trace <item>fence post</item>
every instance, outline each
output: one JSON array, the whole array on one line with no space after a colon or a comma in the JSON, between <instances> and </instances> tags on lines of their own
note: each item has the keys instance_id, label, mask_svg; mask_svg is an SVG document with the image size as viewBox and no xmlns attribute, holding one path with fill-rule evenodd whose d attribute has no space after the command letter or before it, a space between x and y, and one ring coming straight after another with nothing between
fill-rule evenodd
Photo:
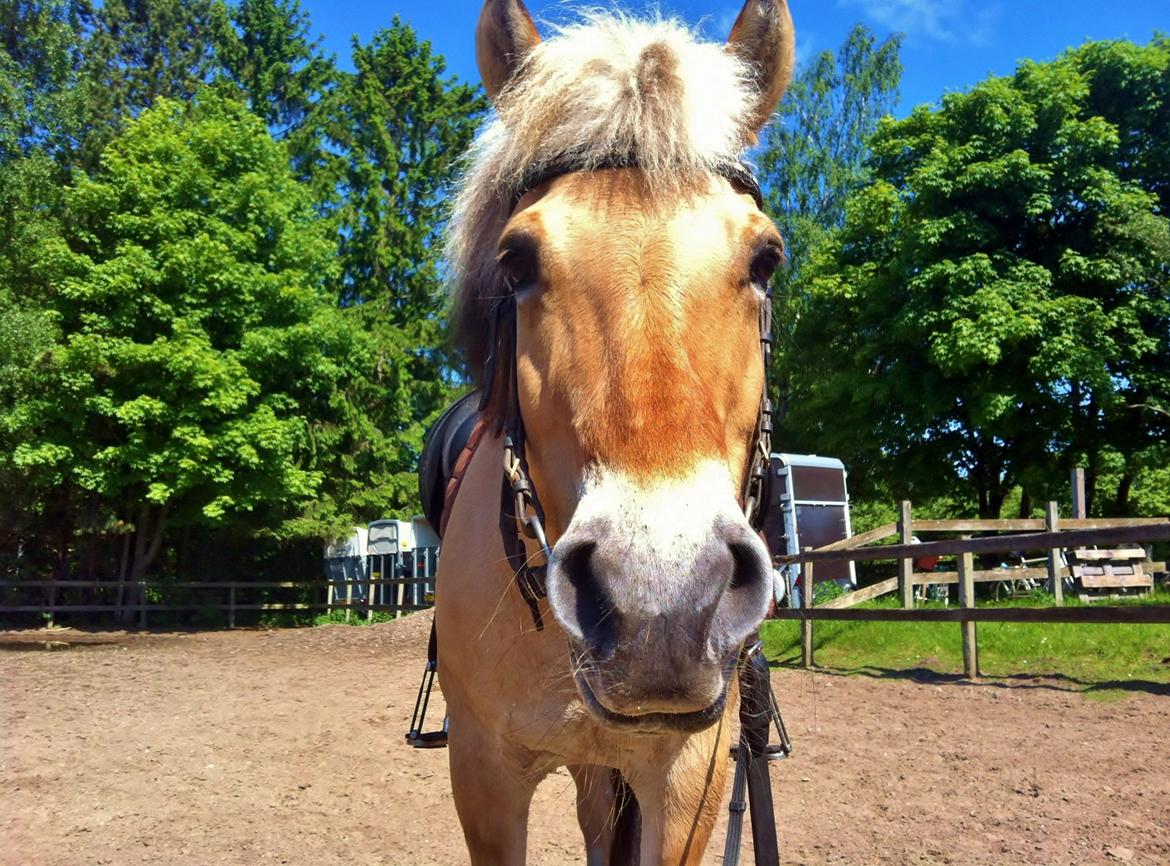
<instances>
[{"instance_id":1,"label":"fence post","mask_svg":"<svg viewBox=\"0 0 1170 866\"><path fill-rule=\"evenodd\" d=\"M374 615L374 586L372 572L367 570L367 622L372 622Z\"/></svg>"},{"instance_id":2,"label":"fence post","mask_svg":"<svg viewBox=\"0 0 1170 866\"><path fill-rule=\"evenodd\" d=\"M964 552L959 555L958 564L960 607L966 610L975 607L974 576L973 553ZM965 620L961 623L962 633L962 643L965 674L968 678L974 679L979 676L977 632L977 624L970 620Z\"/></svg>"},{"instance_id":3,"label":"fence post","mask_svg":"<svg viewBox=\"0 0 1170 866\"><path fill-rule=\"evenodd\" d=\"M1087 512L1085 507L1086 501L1086 494L1084 469L1079 467L1072 470L1071 476L1072 496L1072 517L1082 519L1087 517Z\"/></svg>"},{"instance_id":4,"label":"fence post","mask_svg":"<svg viewBox=\"0 0 1170 866\"><path fill-rule=\"evenodd\" d=\"M903 558L898 561L898 575L899 591L902 607L911 610L914 606L913 558ZM901 544L910 544L912 537L912 508L910 500L902 500L898 527Z\"/></svg>"},{"instance_id":5,"label":"fence post","mask_svg":"<svg viewBox=\"0 0 1170 866\"><path fill-rule=\"evenodd\" d=\"M55 579L54 577L49 587L49 611L47 623L47 628L53 629L55 626L56 588Z\"/></svg>"},{"instance_id":6,"label":"fence post","mask_svg":"<svg viewBox=\"0 0 1170 866\"><path fill-rule=\"evenodd\" d=\"M403 615L403 608L406 603L406 582L405 569L402 563L402 557L401 552L394 554L391 561L395 583L395 606L394 615L396 619Z\"/></svg>"},{"instance_id":7,"label":"fence post","mask_svg":"<svg viewBox=\"0 0 1170 866\"><path fill-rule=\"evenodd\" d=\"M807 616L801 619L802 666L808 670L814 665L814 624L811 617ZM805 611L809 612L813 609L815 592L814 573L814 563L806 562L801 565L804 591L802 600ZM806 546L805 551L812 550Z\"/></svg>"},{"instance_id":8,"label":"fence post","mask_svg":"<svg viewBox=\"0 0 1170 866\"><path fill-rule=\"evenodd\" d=\"M236 585L234 581L229 584L229 628L234 629L236 624L235 620L236 608L235 610L236 600Z\"/></svg>"},{"instance_id":9,"label":"fence post","mask_svg":"<svg viewBox=\"0 0 1170 866\"><path fill-rule=\"evenodd\" d=\"M345 619L346 623L349 623L351 615L352 595L353 581L347 578L346 583L346 604Z\"/></svg>"},{"instance_id":10,"label":"fence post","mask_svg":"<svg viewBox=\"0 0 1170 866\"><path fill-rule=\"evenodd\" d=\"M1063 606L1063 585L1060 548L1053 548L1048 551L1048 572L1056 605ZM1049 501L1046 507L1045 530L1051 532L1059 531L1059 520L1057 502Z\"/></svg>"},{"instance_id":11,"label":"fence post","mask_svg":"<svg viewBox=\"0 0 1170 866\"><path fill-rule=\"evenodd\" d=\"M145 628L147 624L147 586L144 581L140 581L138 585L138 596L140 608L140 628Z\"/></svg>"}]
</instances>

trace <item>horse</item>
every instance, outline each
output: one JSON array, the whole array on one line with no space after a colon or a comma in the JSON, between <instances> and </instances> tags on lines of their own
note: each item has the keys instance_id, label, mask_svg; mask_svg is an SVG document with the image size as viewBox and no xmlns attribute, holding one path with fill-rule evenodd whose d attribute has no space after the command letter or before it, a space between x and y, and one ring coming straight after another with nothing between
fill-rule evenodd
<instances>
[{"instance_id":1,"label":"horse","mask_svg":"<svg viewBox=\"0 0 1170 866\"><path fill-rule=\"evenodd\" d=\"M744 641L756 632L772 600L771 559L754 523L769 428L765 373L770 324L769 278L783 259L783 244L743 159L790 81L795 36L786 0L746 0L725 44L706 43L674 20L594 12L543 40L521 0L485 0L476 28L477 63L495 112L473 145L455 192L446 253L452 285L451 326L476 378L478 434L447 518L437 582L438 675L448 712L450 774L455 805L473 866L525 863L529 804L539 780L565 766L576 783L578 816L590 864L699 864L722 800L738 689L734 672Z\"/></svg>"}]
</instances>

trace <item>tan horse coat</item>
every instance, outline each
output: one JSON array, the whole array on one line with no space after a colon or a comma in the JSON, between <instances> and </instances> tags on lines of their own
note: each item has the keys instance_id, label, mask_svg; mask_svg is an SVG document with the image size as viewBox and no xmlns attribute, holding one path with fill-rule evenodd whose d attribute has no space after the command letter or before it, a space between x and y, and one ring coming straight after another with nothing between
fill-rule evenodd
<instances>
[{"instance_id":1,"label":"tan horse coat","mask_svg":"<svg viewBox=\"0 0 1170 866\"><path fill-rule=\"evenodd\" d=\"M481 333L492 292L516 292L517 376L531 474L541 499L553 552L544 630L537 632L504 555L499 524L502 443L487 436L469 467L448 524L438 580L439 676L450 717L450 756L454 798L474 865L524 863L529 802L539 779L560 765L573 771L589 864L611 864L615 789L611 767L632 787L641 817L640 861L642 865L698 863L707 844L724 786L736 693L727 663L746 630L759 624L766 558L737 505L763 386L758 324L760 293L783 249L775 229L750 197L710 169L719 161L738 157L778 99L791 70L792 28L783 0L748 0L728 48L706 53L674 25L601 20L542 44L519 0L487 0L477 36L481 69L501 116L485 135L457 204L452 260L457 276L457 322L473 362L491 352ZM575 110L579 116L578 163L600 165L615 146L638 157L638 168L567 172L510 200L526 165L552 162L573 139ZM708 706L724 707L713 723L676 731L669 720ZM579 97L593 85L615 94L609 119ZM586 57L599 32L616 45ZM590 619L585 608L601 599L603 613ZM601 721L599 706L628 723Z\"/></svg>"}]
</instances>

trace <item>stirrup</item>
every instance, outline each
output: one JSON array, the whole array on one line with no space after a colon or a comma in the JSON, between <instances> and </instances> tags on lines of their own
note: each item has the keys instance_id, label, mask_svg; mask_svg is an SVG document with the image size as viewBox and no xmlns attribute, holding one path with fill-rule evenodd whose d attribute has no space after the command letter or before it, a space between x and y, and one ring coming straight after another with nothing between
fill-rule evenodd
<instances>
[{"instance_id":1,"label":"stirrup","mask_svg":"<svg viewBox=\"0 0 1170 866\"><path fill-rule=\"evenodd\" d=\"M422 733L414 730L407 733L406 737L407 741L412 747L420 749L427 749L444 748L448 746L448 720L445 716L442 730Z\"/></svg>"},{"instance_id":2,"label":"stirrup","mask_svg":"<svg viewBox=\"0 0 1170 866\"><path fill-rule=\"evenodd\" d=\"M789 756L791 749L781 744L769 744L762 755L757 755L753 757L756 759L762 758L768 761L773 761L785 759ZM740 756L740 747L738 744L730 747L730 755L733 760L738 761Z\"/></svg>"},{"instance_id":3,"label":"stirrup","mask_svg":"<svg viewBox=\"0 0 1170 866\"><path fill-rule=\"evenodd\" d=\"M429 702L437 671L437 662L429 659L425 666L409 730L404 739L413 747L426 749L445 748L448 744L448 729L449 719L445 715L441 730L426 732L422 731Z\"/></svg>"}]
</instances>

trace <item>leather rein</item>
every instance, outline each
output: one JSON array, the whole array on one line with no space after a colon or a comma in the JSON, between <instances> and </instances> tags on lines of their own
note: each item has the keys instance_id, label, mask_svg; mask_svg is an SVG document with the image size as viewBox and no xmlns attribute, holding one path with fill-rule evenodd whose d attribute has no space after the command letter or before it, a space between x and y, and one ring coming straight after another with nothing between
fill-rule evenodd
<instances>
[{"instance_id":1,"label":"leather rein","mask_svg":"<svg viewBox=\"0 0 1170 866\"><path fill-rule=\"evenodd\" d=\"M506 365L505 398L508 408L496 430L503 435L503 472L501 481L499 525L504 549L521 595L530 610L537 631L545 627L538 599L547 597L546 572L552 553L544 527L544 512L528 471L523 420L520 410L517 379L516 300L514 293L508 290L493 302L489 318L489 344L494 348L484 362L485 372L480 411L486 407L494 390L498 358ZM766 285L759 312L759 330L765 378L741 499L744 514L753 528L759 530L764 518L771 454L772 408L767 389L767 372L771 358L772 307L770 286ZM638 167L635 160L617 160L601 165L559 165L526 177L513 199L513 209L526 192L559 176L586 170ZM736 162L719 166L714 171L751 196L762 211L764 205L758 181L746 164ZM534 541L545 562L534 565L525 539Z\"/></svg>"}]
</instances>

